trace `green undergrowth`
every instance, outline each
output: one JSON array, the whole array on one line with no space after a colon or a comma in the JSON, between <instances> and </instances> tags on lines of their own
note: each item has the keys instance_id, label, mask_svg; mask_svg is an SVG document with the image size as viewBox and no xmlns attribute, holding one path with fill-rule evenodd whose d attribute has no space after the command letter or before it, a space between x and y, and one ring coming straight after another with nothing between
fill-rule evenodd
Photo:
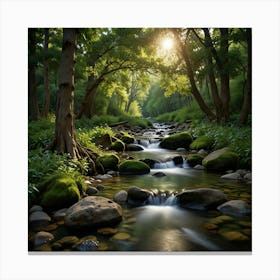
<instances>
[{"instance_id":1,"label":"green undergrowth","mask_svg":"<svg viewBox=\"0 0 280 280\"><path fill-rule=\"evenodd\" d=\"M218 125L214 123L206 122L202 123L198 121L193 121L192 126L192 132L194 137L206 136L213 140L212 150L216 150L225 147L230 147L232 151L238 154L239 158L239 168L251 168L252 139L252 132L251 127L239 127L232 124L228 125Z\"/></svg>"}]
</instances>

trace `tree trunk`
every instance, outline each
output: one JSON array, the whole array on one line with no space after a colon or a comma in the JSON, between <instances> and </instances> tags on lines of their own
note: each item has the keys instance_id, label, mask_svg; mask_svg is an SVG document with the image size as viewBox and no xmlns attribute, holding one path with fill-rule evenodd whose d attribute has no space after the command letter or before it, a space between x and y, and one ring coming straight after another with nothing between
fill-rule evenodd
<instances>
[{"instance_id":1,"label":"tree trunk","mask_svg":"<svg viewBox=\"0 0 280 280\"><path fill-rule=\"evenodd\" d=\"M37 87L36 80L36 64L35 60L36 54L36 33L35 28L29 28L28 32L29 36L29 63L28 72L28 86L29 96L31 103L30 113L32 120L38 120L40 116L39 108L38 103Z\"/></svg>"},{"instance_id":2,"label":"tree trunk","mask_svg":"<svg viewBox=\"0 0 280 280\"><path fill-rule=\"evenodd\" d=\"M46 28L44 30L45 37L44 48L45 56L46 54L44 61L44 102L43 113L44 117L47 117L49 113L50 107L50 92L49 73L49 61L47 56L48 54L49 35L49 30L50 29Z\"/></svg>"},{"instance_id":3,"label":"tree trunk","mask_svg":"<svg viewBox=\"0 0 280 280\"><path fill-rule=\"evenodd\" d=\"M189 56L187 52L186 48L182 43L179 37L178 31L174 29L172 29L175 39L178 45L178 49L182 56L186 64L187 70L187 74L190 81L191 87L191 92L198 104L201 110L205 113L209 120L211 120L215 119L215 115L210 109L204 101L197 87L195 82L194 75L192 67Z\"/></svg>"},{"instance_id":4,"label":"tree trunk","mask_svg":"<svg viewBox=\"0 0 280 280\"><path fill-rule=\"evenodd\" d=\"M252 31L249 27L246 31L247 47L247 61L248 65L247 74L247 78L246 89L243 101L243 103L240 115L239 121L239 125L243 125L247 123L249 113L251 112L251 105L252 85Z\"/></svg>"},{"instance_id":5,"label":"tree trunk","mask_svg":"<svg viewBox=\"0 0 280 280\"><path fill-rule=\"evenodd\" d=\"M223 116L224 114L225 121L228 121L230 116L230 89L229 80L230 82L229 72L228 67L229 69L228 52L229 45L228 40L228 28L220 28L221 39L220 50L221 55L220 55L222 63L222 69L220 69L221 81L221 99L223 106Z\"/></svg>"}]
</instances>

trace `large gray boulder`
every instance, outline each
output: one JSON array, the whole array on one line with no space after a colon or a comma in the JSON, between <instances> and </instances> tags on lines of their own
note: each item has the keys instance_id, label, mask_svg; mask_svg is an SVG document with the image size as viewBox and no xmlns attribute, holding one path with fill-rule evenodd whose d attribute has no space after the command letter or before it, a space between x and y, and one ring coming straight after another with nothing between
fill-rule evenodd
<instances>
[{"instance_id":1,"label":"large gray boulder","mask_svg":"<svg viewBox=\"0 0 280 280\"><path fill-rule=\"evenodd\" d=\"M204 188L200 188L198 189L186 190L176 195L177 202L181 207L199 210L211 209L215 208L226 201L226 197L224 193L221 191L216 189Z\"/></svg>"},{"instance_id":2,"label":"large gray boulder","mask_svg":"<svg viewBox=\"0 0 280 280\"><path fill-rule=\"evenodd\" d=\"M90 196L81 200L69 208L66 213L65 218L65 225L69 227L79 228L80 227L95 227L111 225L118 223L122 220L122 209L120 205L107 198L99 196Z\"/></svg>"},{"instance_id":3,"label":"large gray boulder","mask_svg":"<svg viewBox=\"0 0 280 280\"><path fill-rule=\"evenodd\" d=\"M223 213L235 216L239 216L248 215L251 213L251 210L247 202L242 200L232 200L228 201L219 206L217 209Z\"/></svg>"},{"instance_id":4,"label":"large gray boulder","mask_svg":"<svg viewBox=\"0 0 280 280\"><path fill-rule=\"evenodd\" d=\"M127 191L128 197L128 203L132 205L143 205L153 193L149 191L135 186L130 186Z\"/></svg>"}]
</instances>

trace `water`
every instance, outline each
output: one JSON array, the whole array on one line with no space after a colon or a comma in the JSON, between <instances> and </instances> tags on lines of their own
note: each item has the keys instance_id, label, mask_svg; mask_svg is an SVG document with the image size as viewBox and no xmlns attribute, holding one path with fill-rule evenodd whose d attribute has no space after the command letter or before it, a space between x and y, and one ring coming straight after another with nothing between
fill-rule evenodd
<instances>
[{"instance_id":1,"label":"water","mask_svg":"<svg viewBox=\"0 0 280 280\"><path fill-rule=\"evenodd\" d=\"M205 171L195 170L189 167L186 160L186 152L160 149L158 139L158 131L164 131L168 134L168 127L158 124L154 124L154 128L146 132L138 143L142 145L145 150L137 152L128 152L130 156L139 159L150 158L158 161L151 170L150 174L135 176L118 176L102 181L105 189L97 194L113 199L114 194L121 190L127 190L131 185L151 190L159 195L151 196L145 206L137 207L123 206L124 219L116 228L119 233L124 233L128 238L120 240L116 240L110 236L101 235L94 229L73 232L61 225L53 233L57 239L69 235L75 235L81 238L87 235L95 235L100 243L104 245L104 250L115 251L155 251L166 252L207 251L251 251L251 224L251 217L232 217L231 221L221 223L217 225L213 224L213 219L222 214L217 211L198 211L182 209L177 206L174 194L183 190L205 187L219 189L223 191L229 199L244 199L251 205L251 185L240 182L229 181L220 179L220 174L209 173ZM176 156L182 156L184 159L183 163L176 165L172 159ZM166 176L160 177L152 176L158 172L163 172ZM241 235L244 240L229 240L227 236L232 239Z\"/></svg>"}]
</instances>

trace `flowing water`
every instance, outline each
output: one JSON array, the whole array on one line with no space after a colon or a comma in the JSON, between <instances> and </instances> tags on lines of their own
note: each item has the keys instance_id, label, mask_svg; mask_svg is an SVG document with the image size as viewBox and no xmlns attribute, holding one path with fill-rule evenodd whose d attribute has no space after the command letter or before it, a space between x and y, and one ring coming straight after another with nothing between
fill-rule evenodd
<instances>
[{"instance_id":1,"label":"flowing water","mask_svg":"<svg viewBox=\"0 0 280 280\"><path fill-rule=\"evenodd\" d=\"M61 225L54 233L59 237L75 234L79 237L90 235L95 235L101 243L105 245L106 250L113 251L169 251L173 252L198 251L251 251L251 217L228 217L223 220L216 219L222 215L217 211L198 211L182 209L177 206L174 194L184 190L205 187L219 189L225 193L228 199L242 199L251 204L251 184L220 179L221 174L216 174L190 168L186 160L186 151L177 151L160 149L158 139L158 131L167 132L169 127L154 123L154 128L144 133L138 142L145 149L141 151L128 153L135 159L153 159L158 161L151 170L149 175L118 176L102 181L102 185L106 188L98 194L112 199L119 190L126 190L131 186L136 186L158 192L159 195L149 199L146 205L139 207L123 206L124 212L124 219L117 227L118 232L122 233L121 238L114 238L98 234L95 230L84 232L72 232ZM183 156L184 162L176 166L173 160L174 156ZM166 176L160 177L152 176L158 172L163 172Z\"/></svg>"}]
</instances>

